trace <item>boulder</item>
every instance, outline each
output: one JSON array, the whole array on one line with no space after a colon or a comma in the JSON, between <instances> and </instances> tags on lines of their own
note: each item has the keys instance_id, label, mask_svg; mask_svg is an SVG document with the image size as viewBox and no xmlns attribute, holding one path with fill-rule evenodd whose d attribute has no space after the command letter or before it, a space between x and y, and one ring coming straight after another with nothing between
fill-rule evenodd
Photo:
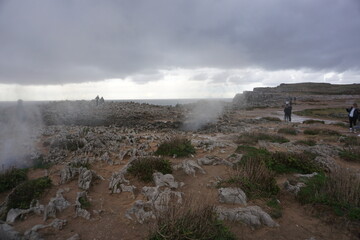
<instances>
[{"instance_id":1,"label":"boulder","mask_svg":"<svg viewBox=\"0 0 360 240\"><path fill-rule=\"evenodd\" d=\"M137 200L133 205L125 214L126 217L132 220L134 220L133 217L135 217L138 222L142 224L152 219L155 219L155 214L153 213L152 206L152 202L150 201L145 202L141 200Z\"/></svg>"},{"instance_id":2,"label":"boulder","mask_svg":"<svg viewBox=\"0 0 360 240\"><path fill-rule=\"evenodd\" d=\"M218 190L219 202L224 203L239 204L246 205L247 203L247 198L245 193L239 188L221 188Z\"/></svg>"},{"instance_id":3,"label":"boulder","mask_svg":"<svg viewBox=\"0 0 360 240\"><path fill-rule=\"evenodd\" d=\"M173 175L169 174L165 174L165 175L159 172L155 172L153 175L153 179L155 183L155 185L159 187L164 187L162 186L168 187L173 189L177 189L179 187L183 185L183 183L179 183L175 181Z\"/></svg>"},{"instance_id":4,"label":"boulder","mask_svg":"<svg viewBox=\"0 0 360 240\"><path fill-rule=\"evenodd\" d=\"M198 171L202 173L202 174L206 174L205 170L200 166L199 165L198 163L193 160L185 160L181 163L173 166L173 168L174 170L183 169L184 171L187 175L191 175L195 176L196 171Z\"/></svg>"},{"instance_id":5,"label":"boulder","mask_svg":"<svg viewBox=\"0 0 360 240\"><path fill-rule=\"evenodd\" d=\"M219 220L238 221L242 222L252 227L258 227L262 225L264 225L270 227L276 227L280 226L270 217L270 215L263 211L260 207L256 206L247 206L249 207L239 208L233 208L217 207L217 211Z\"/></svg>"}]
</instances>

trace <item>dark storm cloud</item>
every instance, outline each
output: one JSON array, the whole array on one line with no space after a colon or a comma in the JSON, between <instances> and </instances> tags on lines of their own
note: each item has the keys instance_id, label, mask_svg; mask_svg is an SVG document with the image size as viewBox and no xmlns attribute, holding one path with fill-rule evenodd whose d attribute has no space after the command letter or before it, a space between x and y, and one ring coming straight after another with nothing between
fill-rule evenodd
<instances>
[{"instance_id":1,"label":"dark storm cloud","mask_svg":"<svg viewBox=\"0 0 360 240\"><path fill-rule=\"evenodd\" d=\"M201 0L193 1L179 0L99 1L93 0L61 1L35 0L31 1L9 0L0 1L0 82L5 83L36 84L58 84L70 82L95 81L107 78L124 78L130 75L142 75L159 69L184 68L205 68L210 67L222 69L253 67L269 70L294 69L330 70L334 71L359 70L360 54L360 5L358 0L257 0ZM142 82L152 80L140 77Z\"/></svg>"}]
</instances>

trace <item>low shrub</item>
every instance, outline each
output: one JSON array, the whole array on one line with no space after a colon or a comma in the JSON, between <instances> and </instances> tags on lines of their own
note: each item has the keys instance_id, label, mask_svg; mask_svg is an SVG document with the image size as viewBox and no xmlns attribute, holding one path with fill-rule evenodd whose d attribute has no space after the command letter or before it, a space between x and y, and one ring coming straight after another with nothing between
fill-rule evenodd
<instances>
[{"instance_id":1,"label":"low shrub","mask_svg":"<svg viewBox=\"0 0 360 240\"><path fill-rule=\"evenodd\" d=\"M139 158L135 160L131 163L131 165L127 170L127 172L136 177L140 180L146 182L150 182L154 179L153 178L152 176L154 172L160 172L164 174L168 174L172 173L172 170L170 161L162 158L151 157L148 157L144 158Z\"/></svg>"},{"instance_id":2,"label":"low shrub","mask_svg":"<svg viewBox=\"0 0 360 240\"><path fill-rule=\"evenodd\" d=\"M191 141L183 138L174 138L174 139L161 143L157 150L156 150L155 154L165 156L169 156L186 157L192 155L190 154L195 154L195 148L191 145Z\"/></svg>"},{"instance_id":3,"label":"low shrub","mask_svg":"<svg viewBox=\"0 0 360 240\"><path fill-rule=\"evenodd\" d=\"M339 168L326 175L322 173L308 180L305 187L301 188L300 192L298 193L297 198L301 203L305 204L309 203L314 204L323 204L331 207L335 213L346 216L351 220L360 220L360 176L356 172L343 168Z\"/></svg>"},{"instance_id":4,"label":"low shrub","mask_svg":"<svg viewBox=\"0 0 360 240\"><path fill-rule=\"evenodd\" d=\"M266 205L270 208L270 213L269 211L270 216L274 218L278 218L282 217L282 208L279 201L275 198L274 197L267 201Z\"/></svg>"},{"instance_id":5,"label":"low shrub","mask_svg":"<svg viewBox=\"0 0 360 240\"><path fill-rule=\"evenodd\" d=\"M37 200L42 195L46 188L49 188L51 185L51 179L48 177L42 177L40 178L31 180L24 182L16 187L13 192L9 195L8 208L8 209L15 208L25 209L29 208L31 203L33 200Z\"/></svg>"},{"instance_id":6,"label":"low shrub","mask_svg":"<svg viewBox=\"0 0 360 240\"><path fill-rule=\"evenodd\" d=\"M265 164L268 169L280 174L285 173L293 173L293 172L306 174L315 172L322 171L321 167L314 161L316 155L312 153L304 151L303 153L279 152L270 152L265 149L260 149L250 146L244 145L240 145L236 150L237 153L243 153L242 162L246 161L250 158L255 158L260 159Z\"/></svg>"},{"instance_id":7,"label":"low shrub","mask_svg":"<svg viewBox=\"0 0 360 240\"><path fill-rule=\"evenodd\" d=\"M81 197L80 196L79 201L81 205L81 208L85 209L89 209L91 205L90 201L85 197Z\"/></svg>"},{"instance_id":8,"label":"low shrub","mask_svg":"<svg viewBox=\"0 0 360 240\"><path fill-rule=\"evenodd\" d=\"M335 123L331 123L331 125L338 126L344 128L348 128L348 124L347 124L343 122L337 122Z\"/></svg>"},{"instance_id":9,"label":"low shrub","mask_svg":"<svg viewBox=\"0 0 360 240\"><path fill-rule=\"evenodd\" d=\"M278 131L278 133L283 134L293 135L297 135L297 130L294 128L280 128Z\"/></svg>"},{"instance_id":10,"label":"low shrub","mask_svg":"<svg viewBox=\"0 0 360 240\"><path fill-rule=\"evenodd\" d=\"M343 143L344 143L345 147L352 146L360 146L360 138L356 136L344 136L340 138L340 142Z\"/></svg>"},{"instance_id":11,"label":"low shrub","mask_svg":"<svg viewBox=\"0 0 360 240\"><path fill-rule=\"evenodd\" d=\"M260 140L278 143L284 143L289 142L289 140L282 136L268 134L262 133L247 133L240 135L236 141L236 143L241 144L257 144Z\"/></svg>"},{"instance_id":12,"label":"low shrub","mask_svg":"<svg viewBox=\"0 0 360 240\"><path fill-rule=\"evenodd\" d=\"M320 123L321 124L325 124L325 121L320 120L316 120L310 119L309 120L305 120L304 119L303 124L315 124Z\"/></svg>"},{"instance_id":13,"label":"low shrub","mask_svg":"<svg viewBox=\"0 0 360 240\"><path fill-rule=\"evenodd\" d=\"M44 156L40 156L38 157L33 160L33 164L32 167L36 169L47 169L51 167L52 165L52 163L48 162L46 162L44 158L42 157Z\"/></svg>"},{"instance_id":14,"label":"low shrub","mask_svg":"<svg viewBox=\"0 0 360 240\"><path fill-rule=\"evenodd\" d=\"M343 160L353 162L359 162L360 164L360 149L359 147L349 146L348 147L344 147L342 151L339 152L339 155Z\"/></svg>"},{"instance_id":15,"label":"low shrub","mask_svg":"<svg viewBox=\"0 0 360 240\"><path fill-rule=\"evenodd\" d=\"M299 140L294 143L297 145L303 145L310 146L314 146L316 145L316 141L311 139L308 139L304 140Z\"/></svg>"},{"instance_id":16,"label":"low shrub","mask_svg":"<svg viewBox=\"0 0 360 240\"><path fill-rule=\"evenodd\" d=\"M12 189L21 183L27 180L27 169L21 169L11 168L0 174L0 193L3 192L7 191Z\"/></svg>"},{"instance_id":17,"label":"low shrub","mask_svg":"<svg viewBox=\"0 0 360 240\"><path fill-rule=\"evenodd\" d=\"M217 217L215 206L204 204L197 206L192 206L188 204L178 205L173 203L169 208L160 214L156 219L156 224L155 228L150 235L148 239L153 240L179 240L188 239L211 240L236 240L235 235L229 231L229 229L224 225L222 221L218 220Z\"/></svg>"},{"instance_id":18,"label":"low shrub","mask_svg":"<svg viewBox=\"0 0 360 240\"><path fill-rule=\"evenodd\" d=\"M266 159L266 164L269 169L274 171L277 173L300 173L307 174L321 171L321 169L318 165L314 160L316 155L309 152L298 153L282 152L276 152L271 154L271 158Z\"/></svg>"},{"instance_id":19,"label":"low shrub","mask_svg":"<svg viewBox=\"0 0 360 240\"><path fill-rule=\"evenodd\" d=\"M306 129L304 130L304 134L311 135L319 135L334 136L338 136L342 135L338 132L334 130L326 129L310 128L312 129Z\"/></svg>"},{"instance_id":20,"label":"low shrub","mask_svg":"<svg viewBox=\"0 0 360 240\"><path fill-rule=\"evenodd\" d=\"M281 122L281 119L277 117L263 117L259 119L262 120L263 120L275 122Z\"/></svg>"}]
</instances>

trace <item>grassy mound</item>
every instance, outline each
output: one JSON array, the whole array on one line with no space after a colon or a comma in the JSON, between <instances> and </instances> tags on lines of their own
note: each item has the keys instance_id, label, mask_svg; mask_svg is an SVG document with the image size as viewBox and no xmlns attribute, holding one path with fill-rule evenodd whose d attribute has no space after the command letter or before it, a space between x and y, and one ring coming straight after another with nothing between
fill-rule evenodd
<instances>
[{"instance_id":1,"label":"grassy mound","mask_svg":"<svg viewBox=\"0 0 360 240\"><path fill-rule=\"evenodd\" d=\"M174 139L161 143L155 153L156 155L169 156L186 157L192 155L190 154L195 154L195 148L191 145L191 141L183 138L174 138Z\"/></svg>"},{"instance_id":2,"label":"grassy mound","mask_svg":"<svg viewBox=\"0 0 360 240\"><path fill-rule=\"evenodd\" d=\"M140 180L146 182L151 182L153 179L152 174L155 172L160 172L164 174L167 174L172 173L172 170L170 161L162 158L150 157L146 157L148 158L140 158L134 161L131 165L127 170L127 172L136 177Z\"/></svg>"}]
</instances>

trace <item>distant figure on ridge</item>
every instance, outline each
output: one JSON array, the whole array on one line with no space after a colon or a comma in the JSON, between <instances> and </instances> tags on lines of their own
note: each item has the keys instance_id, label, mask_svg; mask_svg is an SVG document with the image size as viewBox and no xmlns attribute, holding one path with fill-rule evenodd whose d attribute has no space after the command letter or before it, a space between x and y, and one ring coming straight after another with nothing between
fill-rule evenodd
<instances>
[{"instance_id":1,"label":"distant figure on ridge","mask_svg":"<svg viewBox=\"0 0 360 240\"><path fill-rule=\"evenodd\" d=\"M97 95L95 99L96 102L96 106L98 106L99 102L99 96Z\"/></svg>"},{"instance_id":2,"label":"distant figure on ridge","mask_svg":"<svg viewBox=\"0 0 360 240\"><path fill-rule=\"evenodd\" d=\"M348 111L349 125L349 131L352 132L356 132L356 129L352 128L355 127L357 120L359 116L359 110L356 108L358 107L356 103L355 102L352 106L352 107L346 109L347 113Z\"/></svg>"},{"instance_id":3,"label":"distant figure on ridge","mask_svg":"<svg viewBox=\"0 0 360 240\"><path fill-rule=\"evenodd\" d=\"M104 98L102 96L99 101L99 104L104 104L105 102Z\"/></svg>"},{"instance_id":4,"label":"distant figure on ridge","mask_svg":"<svg viewBox=\"0 0 360 240\"><path fill-rule=\"evenodd\" d=\"M287 123L287 121L291 122L291 118L292 106L288 103L290 102L286 102L286 104L284 110L284 119Z\"/></svg>"}]
</instances>

